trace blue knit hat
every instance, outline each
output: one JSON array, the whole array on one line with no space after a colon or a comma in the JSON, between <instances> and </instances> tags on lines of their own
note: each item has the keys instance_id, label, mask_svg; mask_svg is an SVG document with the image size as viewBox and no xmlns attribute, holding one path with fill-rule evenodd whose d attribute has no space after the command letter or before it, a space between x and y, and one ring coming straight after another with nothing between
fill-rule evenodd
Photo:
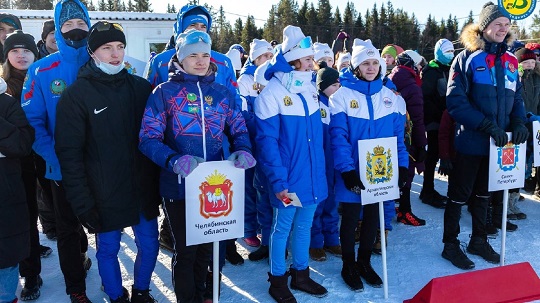
<instances>
[{"instance_id":1,"label":"blue knit hat","mask_svg":"<svg viewBox=\"0 0 540 303\"><path fill-rule=\"evenodd\" d=\"M207 31L209 30L208 27L209 19L208 21L208 16L202 9L198 8L195 8L191 10L183 17L182 22L182 31L185 31L186 28L192 24L197 23L203 23L207 27Z\"/></svg>"},{"instance_id":2,"label":"blue knit hat","mask_svg":"<svg viewBox=\"0 0 540 303\"><path fill-rule=\"evenodd\" d=\"M59 20L60 25L59 23L60 29L64 23L69 20L74 19L81 19L87 21L85 12L83 10L80 5L73 1L66 1L62 6L62 7Z\"/></svg>"},{"instance_id":3,"label":"blue knit hat","mask_svg":"<svg viewBox=\"0 0 540 303\"><path fill-rule=\"evenodd\" d=\"M182 62L183 59L190 55L194 53L211 53L211 38L206 32L200 31L193 29L191 29L188 31L180 34L176 42L176 53L178 60L178 62Z\"/></svg>"}]
</instances>

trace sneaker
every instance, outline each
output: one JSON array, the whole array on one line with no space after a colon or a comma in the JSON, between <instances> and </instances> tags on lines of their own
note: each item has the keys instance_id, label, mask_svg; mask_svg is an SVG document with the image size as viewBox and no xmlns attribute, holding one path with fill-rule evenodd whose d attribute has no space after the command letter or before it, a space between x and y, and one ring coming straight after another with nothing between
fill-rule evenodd
<instances>
[{"instance_id":1,"label":"sneaker","mask_svg":"<svg viewBox=\"0 0 540 303\"><path fill-rule=\"evenodd\" d=\"M244 263L244 259L243 258L237 251L235 242L231 243L227 243L226 247L226 251L225 258L227 260L233 265L240 265Z\"/></svg>"},{"instance_id":2,"label":"sneaker","mask_svg":"<svg viewBox=\"0 0 540 303\"><path fill-rule=\"evenodd\" d=\"M337 246L324 246L324 250L336 256L342 256L342 249L340 245L335 245Z\"/></svg>"},{"instance_id":3,"label":"sneaker","mask_svg":"<svg viewBox=\"0 0 540 303\"><path fill-rule=\"evenodd\" d=\"M252 236L252 237L243 238L244 242L249 246L254 247L258 247L262 244L261 243L260 239L256 236Z\"/></svg>"},{"instance_id":4,"label":"sneaker","mask_svg":"<svg viewBox=\"0 0 540 303\"><path fill-rule=\"evenodd\" d=\"M42 278L38 274L37 276L27 277L25 279L25 284L21 291L20 298L21 301L35 300L39 298L40 296L40 289L43 284Z\"/></svg>"},{"instance_id":5,"label":"sneaker","mask_svg":"<svg viewBox=\"0 0 540 303\"><path fill-rule=\"evenodd\" d=\"M269 256L269 246L267 245L261 245L258 249L250 253L249 252L248 258L249 260L254 261L259 261L265 259L267 259Z\"/></svg>"},{"instance_id":6,"label":"sneaker","mask_svg":"<svg viewBox=\"0 0 540 303\"><path fill-rule=\"evenodd\" d=\"M359 292L363 291L363 284L361 280L355 263L353 262L344 262L342 268L341 275L344 281L348 287L352 290L356 292Z\"/></svg>"},{"instance_id":7,"label":"sneaker","mask_svg":"<svg viewBox=\"0 0 540 303\"><path fill-rule=\"evenodd\" d=\"M511 193L510 196L508 203L508 214L512 213L514 215L515 219L520 220L526 219L527 215L522 212L518 206L518 201L520 196L519 193ZM509 215L508 215L508 220L509 219L511 219Z\"/></svg>"},{"instance_id":8,"label":"sneaker","mask_svg":"<svg viewBox=\"0 0 540 303\"><path fill-rule=\"evenodd\" d=\"M422 202L423 203L439 209L443 209L446 205L447 197L440 194L436 191L434 190L432 191L426 192L422 191L420 195L420 198Z\"/></svg>"},{"instance_id":9,"label":"sneaker","mask_svg":"<svg viewBox=\"0 0 540 303\"><path fill-rule=\"evenodd\" d=\"M84 291L79 293L73 293L69 295L71 303L92 303L86 295L86 294Z\"/></svg>"},{"instance_id":10,"label":"sneaker","mask_svg":"<svg viewBox=\"0 0 540 303\"><path fill-rule=\"evenodd\" d=\"M486 227L485 227L487 235L491 238L495 238L498 234L498 229L492 224L486 224Z\"/></svg>"},{"instance_id":11,"label":"sneaker","mask_svg":"<svg viewBox=\"0 0 540 303\"><path fill-rule=\"evenodd\" d=\"M465 254L461 248L459 243L445 243L444 248L441 254L443 258L448 260L455 266L461 269L465 270L474 269L475 265Z\"/></svg>"},{"instance_id":12,"label":"sneaker","mask_svg":"<svg viewBox=\"0 0 540 303\"><path fill-rule=\"evenodd\" d=\"M480 256L487 261L491 263L498 264L500 261L500 255L496 252L493 249L487 240L481 237L472 237L467 248L468 253Z\"/></svg>"},{"instance_id":13,"label":"sneaker","mask_svg":"<svg viewBox=\"0 0 540 303\"><path fill-rule=\"evenodd\" d=\"M324 249L322 248L310 248L309 251L309 255L312 260L317 261L326 261L327 257Z\"/></svg>"},{"instance_id":14,"label":"sneaker","mask_svg":"<svg viewBox=\"0 0 540 303\"><path fill-rule=\"evenodd\" d=\"M512 223L509 221L507 221L506 224L506 231L509 232L517 231L518 227L517 225ZM501 217L493 220L493 226L494 226L499 229L502 229Z\"/></svg>"},{"instance_id":15,"label":"sneaker","mask_svg":"<svg viewBox=\"0 0 540 303\"><path fill-rule=\"evenodd\" d=\"M405 213L399 212L397 216L397 221L404 224L408 225L417 226L422 226L426 224L426 221L417 217L411 212L407 212Z\"/></svg>"},{"instance_id":16,"label":"sneaker","mask_svg":"<svg viewBox=\"0 0 540 303\"><path fill-rule=\"evenodd\" d=\"M112 299L109 297L111 303L130 303L129 296L126 296L125 294L120 297L116 299Z\"/></svg>"},{"instance_id":17,"label":"sneaker","mask_svg":"<svg viewBox=\"0 0 540 303\"><path fill-rule=\"evenodd\" d=\"M53 251L50 247L46 246L40 245L40 256L41 258L45 258L49 256Z\"/></svg>"},{"instance_id":18,"label":"sneaker","mask_svg":"<svg viewBox=\"0 0 540 303\"><path fill-rule=\"evenodd\" d=\"M138 290L132 287L131 303L154 303L159 302L153 298L150 294L150 290Z\"/></svg>"}]
</instances>

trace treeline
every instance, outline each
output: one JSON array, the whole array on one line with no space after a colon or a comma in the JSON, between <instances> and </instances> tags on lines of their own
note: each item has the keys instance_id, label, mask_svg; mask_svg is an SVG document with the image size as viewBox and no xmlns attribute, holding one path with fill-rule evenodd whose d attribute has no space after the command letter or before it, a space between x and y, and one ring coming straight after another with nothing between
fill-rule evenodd
<instances>
[{"instance_id":1,"label":"treeline","mask_svg":"<svg viewBox=\"0 0 540 303\"><path fill-rule=\"evenodd\" d=\"M139 12L152 12L150 0L127 0L127 2L123 0L79 0L91 11L116 11ZM0 9L21 9L44 10L52 10L56 1L50 0L0 0Z\"/></svg>"}]
</instances>

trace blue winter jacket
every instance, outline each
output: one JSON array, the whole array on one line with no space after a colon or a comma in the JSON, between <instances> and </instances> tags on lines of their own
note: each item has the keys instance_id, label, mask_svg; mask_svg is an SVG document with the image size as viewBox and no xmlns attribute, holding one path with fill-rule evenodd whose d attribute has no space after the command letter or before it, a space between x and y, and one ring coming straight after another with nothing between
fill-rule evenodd
<instances>
[{"instance_id":1,"label":"blue winter jacket","mask_svg":"<svg viewBox=\"0 0 540 303\"><path fill-rule=\"evenodd\" d=\"M185 199L185 182L179 183L178 175L173 172L172 166L178 158L184 155L190 155L204 158L203 147L203 140L206 140L206 161L219 161L223 159L223 141L226 137L224 133L226 129L230 134L234 151L243 150L251 152L251 147L245 122L240 112L230 107L229 102L231 96L230 92L221 85L215 82L214 72L210 72L207 76L196 76L187 74L183 71L175 68L173 63L171 70L169 81L158 85L148 99L141 127L139 148L144 154L161 167L160 184L160 194L167 199ZM206 129L203 136L202 128L203 114ZM213 71L217 68L211 64Z\"/></svg>"},{"instance_id":2,"label":"blue winter jacket","mask_svg":"<svg viewBox=\"0 0 540 303\"><path fill-rule=\"evenodd\" d=\"M253 107L254 102L258 95L258 91L254 87L255 82L254 79L254 74L257 68L252 62L248 61L241 71L238 80L238 84L240 96L242 100L242 114L244 115L250 136L254 141L255 135L255 117Z\"/></svg>"},{"instance_id":3,"label":"blue winter jacket","mask_svg":"<svg viewBox=\"0 0 540 303\"><path fill-rule=\"evenodd\" d=\"M323 142L325 158L325 166L327 182L329 191L334 191L335 175L333 153L331 148L330 125L331 118L329 104L329 98L321 91L319 91L319 103L322 121L323 123Z\"/></svg>"},{"instance_id":4,"label":"blue winter jacket","mask_svg":"<svg viewBox=\"0 0 540 303\"><path fill-rule=\"evenodd\" d=\"M398 160L398 166L407 168L409 163L408 154L404 142L404 129L406 106L403 98L383 85L383 81L380 78L370 82L363 81L355 77L351 69L342 70L340 77L341 88L330 97L330 110L331 114L330 127L330 135L336 174L335 192L336 200L342 202L361 203L361 196L349 191L344 184L341 173L353 170L359 171L358 140L392 137L397 137Z\"/></svg>"},{"instance_id":5,"label":"blue winter jacket","mask_svg":"<svg viewBox=\"0 0 540 303\"><path fill-rule=\"evenodd\" d=\"M311 83L311 75L301 83L289 77L295 75L291 67L284 58L280 51L272 60L265 73L265 77L270 80L255 102L256 140L258 152L258 163L268 178L272 193L277 193L287 189L289 193L296 193L303 205L316 204L327 198L327 187L323 146L323 132L319 104L316 89ZM284 207L274 194L270 194L272 206L280 208ZM283 83L292 83L291 88L286 88Z\"/></svg>"},{"instance_id":6,"label":"blue winter jacket","mask_svg":"<svg viewBox=\"0 0 540 303\"><path fill-rule=\"evenodd\" d=\"M215 81L220 84L225 86L231 93L234 98L230 100L231 107L239 109L240 111L242 102L240 98L236 76L230 60L227 56L218 52L211 50L211 60L217 67L217 71L215 77ZM161 83L167 81L169 70L169 63L176 52L174 48L163 52L153 57L148 64L146 79L155 87ZM193 5L186 5L177 14L177 20L174 26L174 30L175 40L182 31L182 22L186 13L196 8L207 14L208 22L208 31L211 27L212 22L210 13L203 6Z\"/></svg>"},{"instance_id":7,"label":"blue winter jacket","mask_svg":"<svg viewBox=\"0 0 540 303\"><path fill-rule=\"evenodd\" d=\"M61 33L59 20L62 7L65 2L72 1L79 4L85 15L85 20L90 28L90 21L86 8L79 0L62 0L55 7L54 17L55 23L55 36L59 51L48 56L32 64L29 68L22 92L22 106L30 123L35 128L35 141L32 148L46 161L46 172L45 177L52 180L62 180L59 162L54 149L54 134L56 119L56 106L64 89L76 80L79 68L87 62L90 58L86 47L81 47L77 49L67 45Z\"/></svg>"},{"instance_id":8,"label":"blue winter jacket","mask_svg":"<svg viewBox=\"0 0 540 303\"><path fill-rule=\"evenodd\" d=\"M508 36L503 43L488 43L482 37L477 25L472 24L464 29L461 38L464 44L465 48L456 58L451 66L446 98L448 112L456 122L456 128L455 147L457 151L464 154L479 155L489 155L489 135L479 130L483 120L487 119L505 131L511 131L511 122L526 122L524 103L520 93L521 87L518 72L518 60L513 54L507 51Z\"/></svg>"}]
</instances>

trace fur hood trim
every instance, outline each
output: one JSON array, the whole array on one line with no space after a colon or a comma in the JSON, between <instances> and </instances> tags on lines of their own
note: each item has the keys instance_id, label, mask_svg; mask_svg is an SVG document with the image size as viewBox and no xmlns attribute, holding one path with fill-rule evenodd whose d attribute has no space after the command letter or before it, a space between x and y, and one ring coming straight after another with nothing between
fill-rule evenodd
<instances>
[{"instance_id":1,"label":"fur hood trim","mask_svg":"<svg viewBox=\"0 0 540 303\"><path fill-rule=\"evenodd\" d=\"M482 33L479 28L479 24L470 24L463 28L460 38L460 41L465 48L467 50L472 52L476 51L480 49L484 49L485 45L485 42L482 38ZM515 35L511 29L505 38L504 42L505 42L510 49L515 39Z\"/></svg>"}]
</instances>

